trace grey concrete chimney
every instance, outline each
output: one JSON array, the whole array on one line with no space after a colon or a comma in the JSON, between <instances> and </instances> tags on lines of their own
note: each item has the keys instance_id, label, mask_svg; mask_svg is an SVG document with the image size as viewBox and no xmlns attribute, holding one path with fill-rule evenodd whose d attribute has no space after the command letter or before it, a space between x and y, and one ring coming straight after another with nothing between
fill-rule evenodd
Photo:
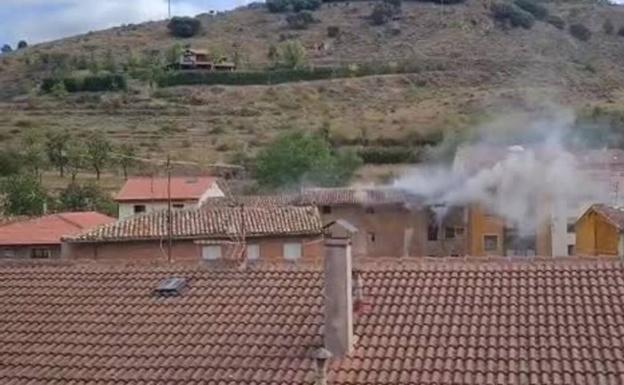
<instances>
[{"instance_id":1,"label":"grey concrete chimney","mask_svg":"<svg viewBox=\"0 0 624 385\"><path fill-rule=\"evenodd\" d=\"M335 357L341 357L351 353L354 339L353 332L353 313L351 245L349 239L334 239L330 238L325 240L324 279L324 308L325 312L324 329L324 346Z\"/></svg>"}]
</instances>

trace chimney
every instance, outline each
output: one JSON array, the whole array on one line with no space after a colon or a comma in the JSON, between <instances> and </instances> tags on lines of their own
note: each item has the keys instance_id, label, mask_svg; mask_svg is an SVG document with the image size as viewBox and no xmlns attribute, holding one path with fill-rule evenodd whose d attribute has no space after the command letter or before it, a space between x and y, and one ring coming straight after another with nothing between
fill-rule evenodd
<instances>
[{"instance_id":1,"label":"chimney","mask_svg":"<svg viewBox=\"0 0 624 385\"><path fill-rule=\"evenodd\" d=\"M324 277L324 309L325 313L324 330L324 346L334 357L341 357L350 353L353 346L353 315L351 249L350 240L328 238L325 242Z\"/></svg>"}]
</instances>

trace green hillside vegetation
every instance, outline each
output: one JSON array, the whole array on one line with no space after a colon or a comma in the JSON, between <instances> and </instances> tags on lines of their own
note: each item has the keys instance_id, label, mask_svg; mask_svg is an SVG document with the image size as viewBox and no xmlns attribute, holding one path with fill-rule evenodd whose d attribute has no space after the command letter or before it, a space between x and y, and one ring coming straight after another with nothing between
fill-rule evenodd
<instances>
[{"instance_id":1,"label":"green hillside vegetation","mask_svg":"<svg viewBox=\"0 0 624 385\"><path fill-rule=\"evenodd\" d=\"M81 184L84 179L95 180L96 166L83 160L87 141L97 136L105 137L114 153L122 153L122 145L132 144L135 156L162 160L169 153L174 160L195 162L201 169L215 163L245 163L253 174L257 155L289 131L322 135L333 154L348 150L370 165L382 165L419 161L446 137L461 137L463 131L511 109L538 110L545 105L559 104L583 111L599 109L600 114L619 114L623 102L624 8L582 0L565 2L522 0L324 2L310 0L274 0L266 6L255 5L228 12L124 26L37 45L22 44L20 48L0 55L0 148L26 153L23 143L33 133L46 139L50 132L71 132L71 153L75 161L61 180L49 155L41 165L32 165L46 186L53 186L57 197L74 175ZM211 60L226 58L237 64L236 72L180 72L169 68L185 46L208 50ZM99 172L105 189L116 189L126 173L150 173L158 169L144 164L123 165L123 157L111 155ZM357 170L355 178L367 180L371 166ZM618 131L617 123L608 127Z\"/></svg>"}]
</instances>

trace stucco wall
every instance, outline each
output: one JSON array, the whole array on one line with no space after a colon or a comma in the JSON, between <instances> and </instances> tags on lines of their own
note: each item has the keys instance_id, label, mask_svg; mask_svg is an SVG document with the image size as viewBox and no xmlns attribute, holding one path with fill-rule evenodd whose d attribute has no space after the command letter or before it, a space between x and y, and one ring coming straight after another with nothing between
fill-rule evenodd
<instances>
[{"instance_id":1,"label":"stucco wall","mask_svg":"<svg viewBox=\"0 0 624 385\"><path fill-rule=\"evenodd\" d=\"M62 256L67 259L99 262L117 264L139 264L162 263L167 262L167 243L158 241L134 241L130 242L84 243L64 243ZM320 261L323 254L323 245L321 237L287 237L285 238L275 238L253 239L248 240L248 244L258 244L260 248L260 262L283 262L283 245L288 242L302 242L302 257L298 262L310 263ZM192 263L197 263L201 262L202 245L191 240L173 241L172 258L173 262ZM222 256L226 256L228 252L227 246L222 248Z\"/></svg>"},{"instance_id":2,"label":"stucco wall","mask_svg":"<svg viewBox=\"0 0 624 385\"><path fill-rule=\"evenodd\" d=\"M168 204L167 201L154 201L144 202L141 201L137 202L129 202L119 203L118 208L118 213L119 219L126 218L135 215L134 210L134 205L143 205L147 208L145 212L150 212L164 210L168 208ZM175 209L179 209L192 207L197 205L198 201L188 200L186 201L172 201L172 205L181 204L185 206L181 208L172 208Z\"/></svg>"}]
</instances>

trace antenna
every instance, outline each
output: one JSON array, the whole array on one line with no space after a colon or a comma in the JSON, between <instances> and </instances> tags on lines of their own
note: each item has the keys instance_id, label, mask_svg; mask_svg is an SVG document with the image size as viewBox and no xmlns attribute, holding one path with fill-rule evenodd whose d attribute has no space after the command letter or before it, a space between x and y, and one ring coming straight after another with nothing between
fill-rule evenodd
<instances>
[{"instance_id":1,"label":"antenna","mask_svg":"<svg viewBox=\"0 0 624 385\"><path fill-rule=\"evenodd\" d=\"M171 16L171 0L168 0L168 17L170 20Z\"/></svg>"}]
</instances>

